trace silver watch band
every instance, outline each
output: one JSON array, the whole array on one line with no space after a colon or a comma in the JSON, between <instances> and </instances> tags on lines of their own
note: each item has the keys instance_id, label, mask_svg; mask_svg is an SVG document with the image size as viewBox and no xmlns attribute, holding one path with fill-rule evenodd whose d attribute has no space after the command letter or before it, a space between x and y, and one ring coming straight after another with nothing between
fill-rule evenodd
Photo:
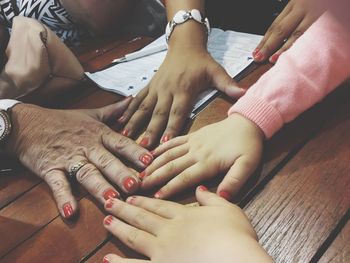
<instances>
[{"instance_id":1,"label":"silver watch band","mask_svg":"<svg viewBox=\"0 0 350 263\"><path fill-rule=\"evenodd\" d=\"M199 23L204 25L207 33L209 36L210 32L210 24L208 18L203 18L201 13L198 9L193 9L189 11L181 10L176 13L171 21L168 22L165 32L166 40L168 42L173 31L176 26L184 23L190 20L193 20Z\"/></svg>"},{"instance_id":2,"label":"silver watch band","mask_svg":"<svg viewBox=\"0 0 350 263\"><path fill-rule=\"evenodd\" d=\"M0 99L0 110L2 110L6 111L16 105L16 104L21 103L20 101L9 99Z\"/></svg>"}]
</instances>

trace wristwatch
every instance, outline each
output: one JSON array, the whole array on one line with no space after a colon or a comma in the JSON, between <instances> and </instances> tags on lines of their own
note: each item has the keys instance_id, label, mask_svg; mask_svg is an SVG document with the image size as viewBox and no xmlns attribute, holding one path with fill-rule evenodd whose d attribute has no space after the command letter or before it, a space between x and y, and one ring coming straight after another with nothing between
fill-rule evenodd
<instances>
[{"instance_id":1,"label":"wristwatch","mask_svg":"<svg viewBox=\"0 0 350 263\"><path fill-rule=\"evenodd\" d=\"M0 147L11 133L11 124L10 111L12 107L19 103L20 103L20 101L8 99L4 99L0 100Z\"/></svg>"},{"instance_id":2,"label":"wristwatch","mask_svg":"<svg viewBox=\"0 0 350 263\"><path fill-rule=\"evenodd\" d=\"M189 11L181 10L176 13L171 21L169 21L166 27L165 35L166 37L166 41L168 42L172 33L174 29L177 25L182 24L190 20L194 20L199 23L204 25L208 36L210 33L210 24L208 18L203 18L203 17L200 11L196 9L193 9Z\"/></svg>"}]
</instances>

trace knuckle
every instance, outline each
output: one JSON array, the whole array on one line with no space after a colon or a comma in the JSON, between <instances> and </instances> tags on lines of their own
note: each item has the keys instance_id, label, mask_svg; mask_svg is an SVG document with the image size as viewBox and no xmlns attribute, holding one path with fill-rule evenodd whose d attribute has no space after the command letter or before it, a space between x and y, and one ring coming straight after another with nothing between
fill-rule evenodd
<instances>
[{"instance_id":1,"label":"knuckle","mask_svg":"<svg viewBox=\"0 0 350 263\"><path fill-rule=\"evenodd\" d=\"M192 182L191 177L187 174L181 174L183 175L179 176L179 179L182 185L190 185Z\"/></svg>"},{"instance_id":2,"label":"knuckle","mask_svg":"<svg viewBox=\"0 0 350 263\"><path fill-rule=\"evenodd\" d=\"M273 26L272 32L275 36L279 38L284 36L285 34L285 29L281 24L277 24Z\"/></svg>"},{"instance_id":3,"label":"knuckle","mask_svg":"<svg viewBox=\"0 0 350 263\"><path fill-rule=\"evenodd\" d=\"M90 177L95 174L96 174L96 169L92 164L88 163L89 164L84 165L78 172L76 176L77 181L82 184Z\"/></svg>"},{"instance_id":4,"label":"knuckle","mask_svg":"<svg viewBox=\"0 0 350 263\"><path fill-rule=\"evenodd\" d=\"M166 117L167 113L167 111L163 108L158 108L154 110L153 115L156 117Z\"/></svg>"},{"instance_id":5,"label":"knuckle","mask_svg":"<svg viewBox=\"0 0 350 263\"><path fill-rule=\"evenodd\" d=\"M140 227L140 226L144 225L145 217L146 217L146 213L142 211L138 211L134 217L133 220L133 222L136 227Z\"/></svg>"},{"instance_id":6,"label":"knuckle","mask_svg":"<svg viewBox=\"0 0 350 263\"><path fill-rule=\"evenodd\" d=\"M292 36L295 40L302 36L304 32L301 30L297 30L293 32L292 35Z\"/></svg>"},{"instance_id":7,"label":"knuckle","mask_svg":"<svg viewBox=\"0 0 350 263\"><path fill-rule=\"evenodd\" d=\"M120 151L124 149L128 146L130 145L131 141L128 137L122 136L118 136L116 139L115 143L115 147L117 151Z\"/></svg>"},{"instance_id":8,"label":"knuckle","mask_svg":"<svg viewBox=\"0 0 350 263\"><path fill-rule=\"evenodd\" d=\"M126 241L129 246L133 248L136 244L139 236L139 234L138 230L134 229L131 229L128 234L126 238Z\"/></svg>"},{"instance_id":9,"label":"knuckle","mask_svg":"<svg viewBox=\"0 0 350 263\"><path fill-rule=\"evenodd\" d=\"M172 108L171 115L174 116L180 116L180 117L184 115L185 113L184 109L182 107L178 106L176 108L175 106L173 110Z\"/></svg>"},{"instance_id":10,"label":"knuckle","mask_svg":"<svg viewBox=\"0 0 350 263\"><path fill-rule=\"evenodd\" d=\"M145 103L141 103L137 111L144 113L145 112L149 112L151 108L149 104Z\"/></svg>"},{"instance_id":11,"label":"knuckle","mask_svg":"<svg viewBox=\"0 0 350 263\"><path fill-rule=\"evenodd\" d=\"M55 196L58 197L64 196L69 188L68 184L63 181L64 180L58 179L54 179L52 183L52 190Z\"/></svg>"},{"instance_id":12,"label":"knuckle","mask_svg":"<svg viewBox=\"0 0 350 263\"><path fill-rule=\"evenodd\" d=\"M108 154L103 153L103 154L100 155L97 160L99 164L99 165L101 168L103 170L111 166L112 166L113 161Z\"/></svg>"}]
</instances>

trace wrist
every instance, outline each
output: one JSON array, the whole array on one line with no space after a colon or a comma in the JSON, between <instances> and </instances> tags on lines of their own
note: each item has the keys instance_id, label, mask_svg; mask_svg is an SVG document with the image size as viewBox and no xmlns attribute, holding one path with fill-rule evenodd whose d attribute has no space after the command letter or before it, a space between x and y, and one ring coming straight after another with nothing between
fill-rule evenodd
<instances>
[{"instance_id":1,"label":"wrist","mask_svg":"<svg viewBox=\"0 0 350 263\"><path fill-rule=\"evenodd\" d=\"M27 104L22 103L16 105L11 109L11 113L12 131L10 135L5 143L4 148L5 152L11 154L15 154L15 156L18 149L19 141L23 132L23 131L27 130L30 125L29 124L33 122L35 116L30 109L35 107L35 106ZM28 139L27 137L26 140Z\"/></svg>"},{"instance_id":2,"label":"wrist","mask_svg":"<svg viewBox=\"0 0 350 263\"><path fill-rule=\"evenodd\" d=\"M237 124L237 122L248 131L252 133L258 138L262 141L266 138L265 137L263 130L255 123L249 119L238 113L234 113L230 115L229 115L227 119L230 123L235 123L236 126Z\"/></svg>"}]
</instances>

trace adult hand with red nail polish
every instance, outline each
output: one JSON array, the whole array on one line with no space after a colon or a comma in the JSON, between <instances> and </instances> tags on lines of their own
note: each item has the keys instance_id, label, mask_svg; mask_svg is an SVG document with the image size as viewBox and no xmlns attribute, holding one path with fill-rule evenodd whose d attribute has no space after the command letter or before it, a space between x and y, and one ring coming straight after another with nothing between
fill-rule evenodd
<instances>
[{"instance_id":1,"label":"adult hand with red nail polish","mask_svg":"<svg viewBox=\"0 0 350 263\"><path fill-rule=\"evenodd\" d=\"M126 193L133 193L139 186L140 182L134 171L126 167L118 158L121 157L128 160L140 169L144 169L152 160L152 155L146 150L128 138L116 133L103 123L109 120L118 118L130 103L130 99L125 100L99 109L71 110L58 110L48 109L28 104L17 104L12 110L12 121L13 131L5 145L7 152L18 157L21 162L45 181L51 189L59 210L63 217L68 218L75 214L77 210L77 202L71 191L68 172L89 192L102 203L108 198L120 196L118 192L110 182L116 185Z\"/></svg>"},{"instance_id":2,"label":"adult hand with red nail polish","mask_svg":"<svg viewBox=\"0 0 350 263\"><path fill-rule=\"evenodd\" d=\"M106 210L112 215L106 217L104 221L105 228L130 248L146 256L149 260L124 259L114 254L109 254L104 257L104 262L115 263L129 263L133 262L144 263L148 262L157 263L177 263L181 262L202 263L218 262L222 263L241 262L273 262L272 258L267 254L259 244L256 234L247 217L239 207L230 203L214 194L209 192L202 188L197 188L196 195L198 201L201 206L186 206L171 202L143 197L136 196L128 199L126 203L116 199L108 201L105 206Z\"/></svg>"},{"instance_id":3,"label":"adult hand with red nail polish","mask_svg":"<svg viewBox=\"0 0 350 263\"><path fill-rule=\"evenodd\" d=\"M193 107L195 101L201 92L211 87L215 87L232 97L238 98L244 94L244 90L239 88L237 84L227 73L210 55L206 50L186 49L169 49L167 56L158 71L150 82L133 100L119 122L126 125L124 131L130 136L135 136L139 130L148 124L140 144L145 147L150 148L163 142L172 138L179 134Z\"/></svg>"},{"instance_id":4,"label":"adult hand with red nail polish","mask_svg":"<svg viewBox=\"0 0 350 263\"><path fill-rule=\"evenodd\" d=\"M210 179L215 177L222 173L226 173L226 175L218 187L217 192L220 196L230 199L233 195L237 193L257 167L261 157L264 137L263 133L259 127L249 120L238 114L232 114L224 120L204 127L197 131L185 136L175 138L157 148L154 152L157 157L153 162L144 172L144 177L141 187L144 189L149 189L159 185L165 185L156 193L155 197L160 198L166 198L191 186L198 185L201 181Z\"/></svg>"},{"instance_id":5,"label":"adult hand with red nail polish","mask_svg":"<svg viewBox=\"0 0 350 263\"><path fill-rule=\"evenodd\" d=\"M325 7L321 4L323 0L291 0L286 6L279 16L274 21L267 31L264 37L257 47L253 54L255 61L260 62L268 60L272 63L276 62L280 54L289 49L293 44L317 19L323 12Z\"/></svg>"}]
</instances>

